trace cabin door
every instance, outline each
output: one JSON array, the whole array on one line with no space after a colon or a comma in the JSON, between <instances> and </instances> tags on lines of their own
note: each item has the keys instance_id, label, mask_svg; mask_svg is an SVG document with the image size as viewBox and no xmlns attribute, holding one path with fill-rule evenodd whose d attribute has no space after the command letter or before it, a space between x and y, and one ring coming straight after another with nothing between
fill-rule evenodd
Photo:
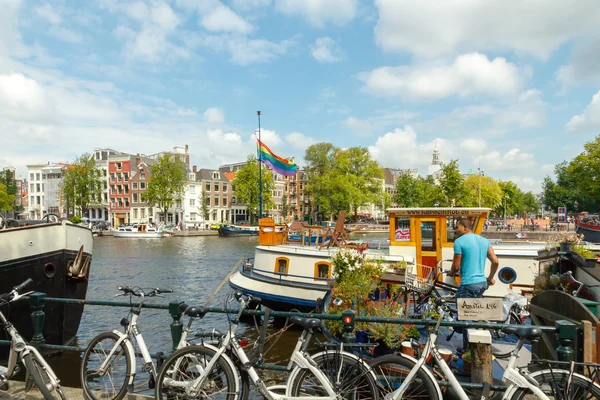
<instances>
[{"instance_id":1,"label":"cabin door","mask_svg":"<svg viewBox=\"0 0 600 400\"><path fill-rule=\"evenodd\" d=\"M443 218L417 218L417 232L416 255L418 264L431 266L435 268L438 262L442 259L441 246L441 234L442 224L445 229L445 224Z\"/></svg>"}]
</instances>

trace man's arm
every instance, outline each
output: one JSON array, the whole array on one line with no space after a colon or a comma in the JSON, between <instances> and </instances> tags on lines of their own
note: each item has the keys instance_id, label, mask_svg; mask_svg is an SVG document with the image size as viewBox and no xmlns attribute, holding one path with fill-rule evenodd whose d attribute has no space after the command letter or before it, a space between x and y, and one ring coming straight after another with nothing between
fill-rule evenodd
<instances>
[{"instance_id":1,"label":"man's arm","mask_svg":"<svg viewBox=\"0 0 600 400\"><path fill-rule=\"evenodd\" d=\"M447 276L454 276L459 273L462 256L462 254L459 254L455 253L453 259L452 268L451 266L450 272L447 273Z\"/></svg>"},{"instance_id":2,"label":"man's arm","mask_svg":"<svg viewBox=\"0 0 600 400\"><path fill-rule=\"evenodd\" d=\"M487 279L489 285L493 285L495 284L495 280L494 278L498 269L499 265L499 261L494 251L492 246L491 245L488 249L487 257L490 261L491 262L491 266L490 273Z\"/></svg>"}]
</instances>

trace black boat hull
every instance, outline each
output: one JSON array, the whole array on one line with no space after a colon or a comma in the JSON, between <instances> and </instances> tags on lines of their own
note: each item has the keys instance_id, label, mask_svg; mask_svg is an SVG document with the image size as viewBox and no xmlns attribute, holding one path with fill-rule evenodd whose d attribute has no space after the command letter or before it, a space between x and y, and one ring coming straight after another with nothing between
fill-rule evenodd
<instances>
[{"instance_id":1,"label":"black boat hull","mask_svg":"<svg viewBox=\"0 0 600 400\"><path fill-rule=\"evenodd\" d=\"M79 260L81 264L91 262L93 240L91 231L74 225L46 224L0 231L0 249L4 254L0 255L0 293L7 293L15 286L30 278L35 282L28 290L45 293L47 297L66 298L85 300L88 284L89 266L83 270L81 276L71 276L68 268ZM83 304L71 304L45 303L43 307L45 318L42 332L46 343L51 344L67 345L72 343L76 336L84 308ZM31 340L33 335L32 310L28 301L24 299L18 302L3 306L1 310L15 326L26 340ZM6 358L8 346L0 346L0 358ZM5 332L1 329L0 338L7 340Z\"/></svg>"}]
</instances>

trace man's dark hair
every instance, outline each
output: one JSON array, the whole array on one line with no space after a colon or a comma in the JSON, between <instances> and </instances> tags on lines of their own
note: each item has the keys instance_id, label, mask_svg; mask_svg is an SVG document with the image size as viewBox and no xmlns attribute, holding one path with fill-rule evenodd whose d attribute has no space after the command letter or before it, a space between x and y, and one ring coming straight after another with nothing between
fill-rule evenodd
<instances>
[{"instance_id":1,"label":"man's dark hair","mask_svg":"<svg viewBox=\"0 0 600 400\"><path fill-rule=\"evenodd\" d=\"M457 225L459 224L465 227L470 230L472 230L472 224L471 220L465 217L458 219L456 223Z\"/></svg>"}]
</instances>

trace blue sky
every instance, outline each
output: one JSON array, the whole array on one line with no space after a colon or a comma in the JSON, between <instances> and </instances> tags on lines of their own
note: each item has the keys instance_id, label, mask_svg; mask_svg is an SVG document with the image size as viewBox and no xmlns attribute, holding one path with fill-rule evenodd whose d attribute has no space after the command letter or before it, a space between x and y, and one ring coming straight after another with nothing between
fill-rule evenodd
<instances>
[{"instance_id":1,"label":"blue sky","mask_svg":"<svg viewBox=\"0 0 600 400\"><path fill-rule=\"evenodd\" d=\"M0 0L0 133L3 145L0 166L13 166L24 176L27 164L68 161L99 146L127 152L151 154L189 144L192 164L212 169L224 163L244 161L255 149L253 133L257 126L256 110L262 110L262 140L282 157L294 156L300 166L306 147L325 140L339 147L365 146L384 167L416 168L425 175L436 137L442 160L459 159L461 171L476 170L479 164L486 175L515 182L523 189L539 192L544 175L551 175L555 164L575 157L600 131L600 18L596 0L564 2L497 0L374 0L148 0L48 1Z\"/></svg>"}]
</instances>

